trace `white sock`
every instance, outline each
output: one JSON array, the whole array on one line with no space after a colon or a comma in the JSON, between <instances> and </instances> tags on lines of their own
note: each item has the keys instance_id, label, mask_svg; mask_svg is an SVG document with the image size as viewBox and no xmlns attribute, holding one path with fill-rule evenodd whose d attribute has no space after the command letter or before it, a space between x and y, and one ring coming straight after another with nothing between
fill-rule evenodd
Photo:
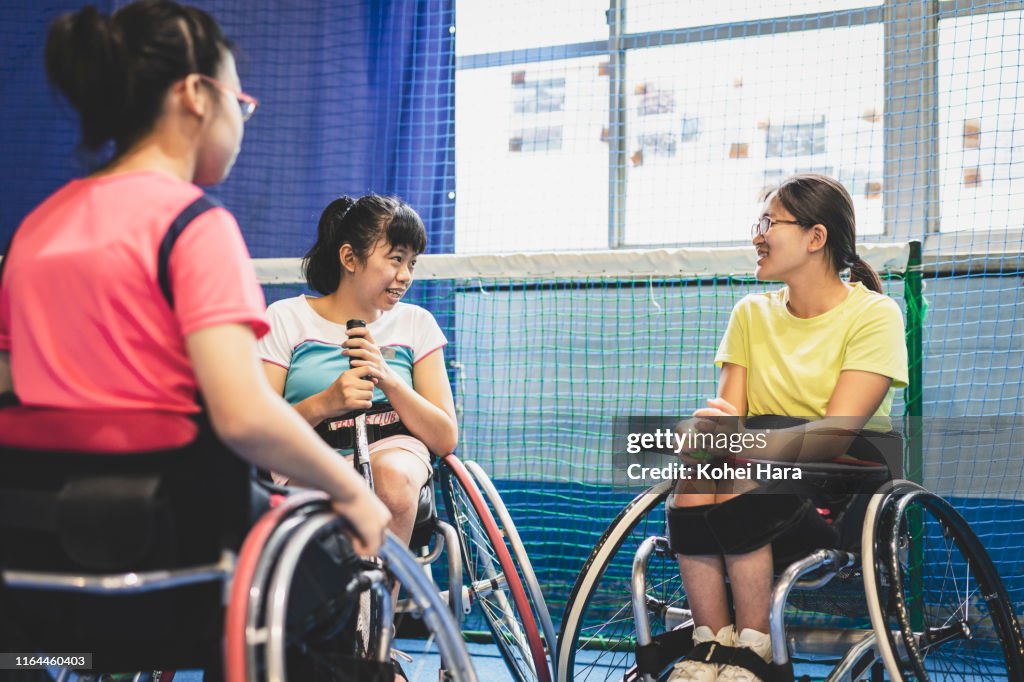
<instances>
[{"instance_id":1,"label":"white sock","mask_svg":"<svg viewBox=\"0 0 1024 682\"><path fill-rule=\"evenodd\" d=\"M751 650L767 662L772 662L772 657L771 640L770 635L750 628L745 628L736 635L731 646L746 648Z\"/></svg>"}]
</instances>

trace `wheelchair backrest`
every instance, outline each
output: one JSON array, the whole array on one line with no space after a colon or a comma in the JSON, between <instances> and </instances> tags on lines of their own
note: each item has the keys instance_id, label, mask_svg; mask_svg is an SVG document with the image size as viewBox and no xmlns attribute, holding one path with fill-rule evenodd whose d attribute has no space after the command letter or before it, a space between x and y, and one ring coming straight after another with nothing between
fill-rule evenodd
<instances>
[{"instance_id":1,"label":"wheelchair backrest","mask_svg":"<svg viewBox=\"0 0 1024 682\"><path fill-rule=\"evenodd\" d=\"M9 408L0 410L0 423L18 422L17 428L0 431L0 563L4 568L95 573L168 569L217 561L222 549L238 547L249 518L250 469L247 464L229 452L203 424L193 424L193 437L183 445L139 452L84 452L72 446L69 436L82 434L86 442L95 441L100 433L107 432L107 442L120 442L119 428L129 433L132 419L122 414L106 421L97 413ZM137 415L136 429L153 428L152 415ZM36 443L25 443L25 437L34 433ZM45 428L58 431L60 437L41 431Z\"/></svg>"}]
</instances>

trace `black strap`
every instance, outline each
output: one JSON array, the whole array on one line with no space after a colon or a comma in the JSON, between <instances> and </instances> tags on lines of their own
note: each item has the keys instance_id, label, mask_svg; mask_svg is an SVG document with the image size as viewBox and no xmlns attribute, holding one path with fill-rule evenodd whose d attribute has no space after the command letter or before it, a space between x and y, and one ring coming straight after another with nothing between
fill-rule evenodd
<instances>
[{"instance_id":1,"label":"black strap","mask_svg":"<svg viewBox=\"0 0 1024 682\"><path fill-rule=\"evenodd\" d=\"M770 682L777 679L779 672L775 666L765 661L749 648L726 646L714 641L697 643L685 658L691 660L724 665L732 665L748 670L765 682Z\"/></svg>"},{"instance_id":2,"label":"black strap","mask_svg":"<svg viewBox=\"0 0 1024 682\"><path fill-rule=\"evenodd\" d=\"M170 281L169 262L173 248L177 240L187 227L200 215L211 209L223 206L218 200L203 194L183 209L175 218L170 225L161 242L158 253L158 282L162 292L169 306L173 308L173 294ZM16 229L8 241L7 246L0 259L0 287L2 287L2 279L5 265L8 261L16 232ZM12 392L0 394L0 408L21 404L16 395Z\"/></svg>"},{"instance_id":3,"label":"black strap","mask_svg":"<svg viewBox=\"0 0 1024 682\"><path fill-rule=\"evenodd\" d=\"M187 227L198 217L210 209L223 207L219 201L203 194L183 209L175 218L170 225L161 242L158 253L158 282L168 304L173 308L173 293L171 289L169 267L169 261L174 246L177 240ZM15 234L12 234L0 262L0 282L2 282L4 267L8 261Z\"/></svg>"},{"instance_id":4,"label":"black strap","mask_svg":"<svg viewBox=\"0 0 1024 682\"><path fill-rule=\"evenodd\" d=\"M674 661L682 654L688 653L693 645L692 638L692 628L685 627L656 635L650 644L642 646L636 646L636 669L639 675L648 674L656 678Z\"/></svg>"},{"instance_id":5,"label":"black strap","mask_svg":"<svg viewBox=\"0 0 1024 682\"><path fill-rule=\"evenodd\" d=\"M170 307L174 306L173 294L170 281L169 262L173 248L177 240L188 226L198 217L210 209L222 207L221 203L215 199L203 194L182 210L170 225L161 242L158 254L158 282L162 292Z\"/></svg>"},{"instance_id":6,"label":"black strap","mask_svg":"<svg viewBox=\"0 0 1024 682\"><path fill-rule=\"evenodd\" d=\"M327 444L336 449L349 450L354 448L354 427L344 427L332 430L328 425L328 421L323 421L314 429ZM394 435L411 435L407 428L402 422L398 421L392 424L383 425L371 424L366 424L367 442L372 443Z\"/></svg>"},{"instance_id":7,"label":"black strap","mask_svg":"<svg viewBox=\"0 0 1024 682\"><path fill-rule=\"evenodd\" d=\"M368 444L395 435L412 435L401 421L394 409L388 401L377 401L368 410L357 410L326 419L316 426L315 430L328 445L338 450L350 450L354 448L355 432L354 418L360 414L365 414L367 418L366 428Z\"/></svg>"}]
</instances>

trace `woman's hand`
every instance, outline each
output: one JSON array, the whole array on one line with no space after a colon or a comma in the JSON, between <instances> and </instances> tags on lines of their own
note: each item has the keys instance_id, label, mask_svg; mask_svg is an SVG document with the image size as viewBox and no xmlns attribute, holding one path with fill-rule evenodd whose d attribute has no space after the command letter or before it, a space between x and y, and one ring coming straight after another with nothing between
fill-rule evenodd
<instances>
[{"instance_id":1,"label":"woman's hand","mask_svg":"<svg viewBox=\"0 0 1024 682\"><path fill-rule=\"evenodd\" d=\"M707 401L708 407L698 409L693 413L695 429L702 433L723 434L728 436L739 431L739 414L737 408L723 398L714 398Z\"/></svg>"},{"instance_id":2,"label":"woman's hand","mask_svg":"<svg viewBox=\"0 0 1024 682\"><path fill-rule=\"evenodd\" d=\"M681 421L674 430L685 440L679 454L689 455L682 459L687 462L696 461L704 462L713 457L728 454L728 449L722 450L709 446L709 441L720 440L715 437L722 433L728 436L737 431L739 414L737 408L723 398L714 398L707 401L708 407L697 409L691 418ZM704 438L705 434L709 434L712 438Z\"/></svg>"},{"instance_id":3,"label":"woman's hand","mask_svg":"<svg viewBox=\"0 0 1024 682\"><path fill-rule=\"evenodd\" d=\"M693 414L694 417L740 417L737 408L723 398L714 398L707 400L709 407L697 409Z\"/></svg>"},{"instance_id":4,"label":"woman's hand","mask_svg":"<svg viewBox=\"0 0 1024 682\"><path fill-rule=\"evenodd\" d=\"M346 349L341 353L350 358L351 367L362 369L362 376L372 378L374 382L383 392L387 393L398 379L385 360L380 350L367 327L356 327L347 330L349 338L343 345Z\"/></svg>"},{"instance_id":5,"label":"woman's hand","mask_svg":"<svg viewBox=\"0 0 1024 682\"><path fill-rule=\"evenodd\" d=\"M343 499L334 498L331 503L334 510L346 520L350 527L354 550L361 556L369 556L378 554L383 541L384 532L391 519L391 513L386 507L367 486L361 486L354 494Z\"/></svg>"},{"instance_id":6,"label":"woman's hand","mask_svg":"<svg viewBox=\"0 0 1024 682\"><path fill-rule=\"evenodd\" d=\"M374 377L366 378L368 372L361 368L352 368L341 373L334 382L321 393L320 398L322 418L327 418L347 413L356 410L363 410L372 408L373 389L378 380Z\"/></svg>"}]
</instances>

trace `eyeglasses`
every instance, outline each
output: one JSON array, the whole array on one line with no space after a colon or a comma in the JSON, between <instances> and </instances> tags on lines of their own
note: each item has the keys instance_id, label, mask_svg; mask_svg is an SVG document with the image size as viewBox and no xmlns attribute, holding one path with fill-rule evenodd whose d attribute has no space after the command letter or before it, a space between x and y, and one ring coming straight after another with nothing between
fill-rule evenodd
<instances>
[{"instance_id":1,"label":"eyeglasses","mask_svg":"<svg viewBox=\"0 0 1024 682\"><path fill-rule=\"evenodd\" d=\"M793 224L800 225L801 223L797 221L785 220L776 220L766 215L760 217L758 221L754 222L751 226L750 234L752 239L758 236L764 236L771 228L773 224Z\"/></svg>"},{"instance_id":2,"label":"eyeglasses","mask_svg":"<svg viewBox=\"0 0 1024 682\"><path fill-rule=\"evenodd\" d=\"M259 103L257 99L241 91L231 87L211 77L204 74L197 74L200 79L208 82L215 87L235 97L239 105L243 122L248 121L255 111Z\"/></svg>"}]
</instances>

